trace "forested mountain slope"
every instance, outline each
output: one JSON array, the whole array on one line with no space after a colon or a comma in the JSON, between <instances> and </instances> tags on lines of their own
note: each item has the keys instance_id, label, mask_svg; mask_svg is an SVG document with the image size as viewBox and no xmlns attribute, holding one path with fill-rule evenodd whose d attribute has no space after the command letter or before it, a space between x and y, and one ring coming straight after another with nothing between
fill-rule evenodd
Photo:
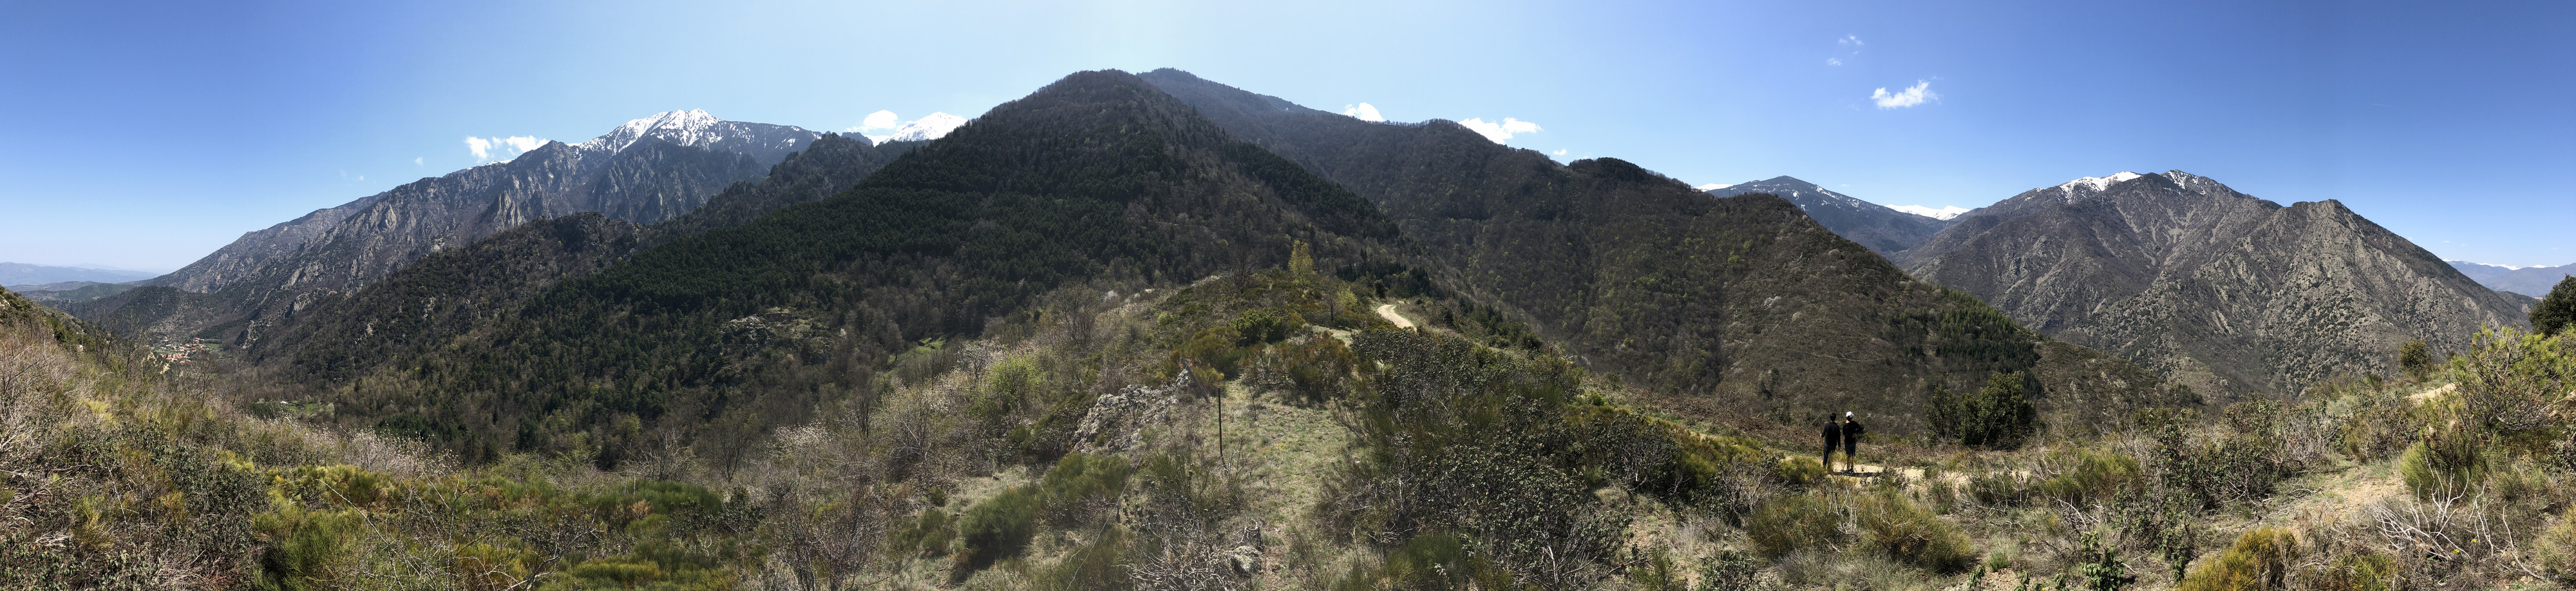
<instances>
[{"instance_id":1,"label":"forested mountain slope","mask_svg":"<svg viewBox=\"0 0 2576 591\"><path fill-rule=\"evenodd\" d=\"M736 182L756 179L786 154L811 143L821 135L794 127L718 120L702 111L676 111L633 121L580 145L551 142L514 158L424 179L245 236L199 261L150 283L167 289L145 289L73 307L72 312L126 333L165 338L196 334L252 345L267 327L321 297L369 284L428 254L452 248L533 220L591 211L638 224L657 222L694 210L720 189Z\"/></svg>"},{"instance_id":2,"label":"forested mountain slope","mask_svg":"<svg viewBox=\"0 0 2576 591\"><path fill-rule=\"evenodd\" d=\"M2140 372L2080 347L2055 346L1971 297L1912 279L1877 254L1826 229L1786 200L1765 193L1718 199L1624 161L1605 158L1559 165L1538 152L1500 146L1452 122L1436 120L1414 125L1374 123L1307 108L1166 69L1144 76L1239 136L1256 142L1380 204L1439 265L1459 290L1512 311L1591 366L1693 401L1702 408L1798 417L1859 407L1882 409L1898 433L1920 427L1925 393L1932 388L1973 389L1994 372L2023 371L2042 366L2088 369L2044 372L2056 404L2090 408L2159 403L2176 395Z\"/></svg>"},{"instance_id":3,"label":"forested mountain slope","mask_svg":"<svg viewBox=\"0 0 2576 591\"><path fill-rule=\"evenodd\" d=\"M340 421L359 426L379 424L485 454L514 449L603 449L609 466L619 451L664 434L722 439L707 452L736 458L772 426L800 421L818 401L860 394L889 356L948 335L974 335L993 319L1019 313L1031 299L1065 284L1174 285L1215 274L1280 265L1294 240L1310 243L1320 265L1357 264L1397 232L1368 202L1251 144L1234 140L1178 102L1122 72L1076 74L986 115L949 136L909 152L837 197L787 207L742 225L682 237L634 255L597 274L562 282L470 334L442 345L402 345L431 353L390 367L357 363L358 379L319 384L341 392ZM319 366L325 378L344 375L319 340L313 357L282 362ZM364 322L340 321L334 339L365 335Z\"/></svg>"},{"instance_id":4,"label":"forested mountain slope","mask_svg":"<svg viewBox=\"0 0 2576 591\"><path fill-rule=\"evenodd\" d=\"M645 248L713 230L737 226L787 205L819 200L850 187L920 141L871 146L864 140L827 134L802 151L789 155L758 183L737 183L711 198L706 206L657 224L641 226L589 212L525 224L461 248L434 253L367 288L322 298L312 307L280 324L268 345L246 349L246 358L262 367L263 379L286 384L317 384L346 379L431 352L421 348L438 346L503 317L559 282L589 276Z\"/></svg>"},{"instance_id":5,"label":"forested mountain slope","mask_svg":"<svg viewBox=\"0 0 2576 591\"><path fill-rule=\"evenodd\" d=\"M2520 304L2480 285L2424 250L2331 200L2283 206L2240 193L2205 177L2174 171L2089 178L2030 191L1968 214L1954 227L1897 257L1915 276L1975 294L2043 333L2124 356L2197 388L2236 392L2293 392L2336 374L2391 373L2395 368L2395 350L2408 339L2425 339L2437 350L2462 351L2481 326L2522 326L2526 314Z\"/></svg>"},{"instance_id":6,"label":"forested mountain slope","mask_svg":"<svg viewBox=\"0 0 2576 591\"><path fill-rule=\"evenodd\" d=\"M1921 243L1956 222L1897 210L1851 197L1793 177L1780 177L1731 185L1706 191L1710 196L1725 197L1754 193L1768 193L1790 200L1820 224L1842 236L1889 256Z\"/></svg>"}]
</instances>

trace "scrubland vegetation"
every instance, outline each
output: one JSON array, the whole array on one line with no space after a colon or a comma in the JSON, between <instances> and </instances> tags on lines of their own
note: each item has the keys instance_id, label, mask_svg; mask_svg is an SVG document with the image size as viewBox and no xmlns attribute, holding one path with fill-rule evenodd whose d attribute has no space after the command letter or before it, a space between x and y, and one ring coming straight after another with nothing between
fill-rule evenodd
<instances>
[{"instance_id":1,"label":"scrubland vegetation","mask_svg":"<svg viewBox=\"0 0 2576 591\"><path fill-rule=\"evenodd\" d=\"M766 434L767 447L730 468L679 450L599 470L596 448L510 454L469 466L408 439L307 426L291 408L259 419L129 348L11 296L0 341L0 478L0 588L549 589L2163 589L2335 589L2546 588L2576 584L2576 478L2568 393L2576 384L2576 337L2495 331L2450 356L2406 351L2408 375L2340 379L2289 398L2213 408L2155 407L2095 425L2010 373L1974 393L1935 392L1933 430L1918 436L1872 433L1858 473L1830 472L1810 455L1806 423L1682 417L1635 402L1655 397L1583 371L1522 329L1457 299L1422 293L1380 295L1372 285L1314 273L1302 255L1287 268L1204 280L1183 288L1066 286L969 339L927 340L889 360L861 395L830 400L808 422ZM1390 302L1426 328L1398 330L1371 311Z\"/></svg>"}]
</instances>

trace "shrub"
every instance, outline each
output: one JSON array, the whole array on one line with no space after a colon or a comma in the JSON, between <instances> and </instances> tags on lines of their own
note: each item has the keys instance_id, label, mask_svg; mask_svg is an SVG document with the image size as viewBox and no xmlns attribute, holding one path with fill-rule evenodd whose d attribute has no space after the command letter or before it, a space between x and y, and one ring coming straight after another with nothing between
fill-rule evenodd
<instances>
[{"instance_id":1,"label":"shrub","mask_svg":"<svg viewBox=\"0 0 2576 591\"><path fill-rule=\"evenodd\" d=\"M2279 529L2266 527L2249 531L2239 537L2231 547L2214 560L2193 573L2177 587L2181 591L2230 591L2284 588L2297 542L2295 535Z\"/></svg>"},{"instance_id":2,"label":"shrub","mask_svg":"<svg viewBox=\"0 0 2576 591\"><path fill-rule=\"evenodd\" d=\"M2012 473L2004 471L1996 471L1978 475L1968 480L1968 494L1981 504L1991 506L2016 505L2028 497L2029 492Z\"/></svg>"},{"instance_id":3,"label":"shrub","mask_svg":"<svg viewBox=\"0 0 2576 591\"><path fill-rule=\"evenodd\" d=\"M1785 484L1801 487L1810 486L1824 479L1827 474L1827 470L1818 459L1802 456L1792 456L1782 460L1775 465L1772 476L1776 480Z\"/></svg>"},{"instance_id":4,"label":"shrub","mask_svg":"<svg viewBox=\"0 0 2576 591\"><path fill-rule=\"evenodd\" d=\"M1975 556L1967 537L1957 526L1943 520L1901 494L1889 492L1862 497L1857 507L1857 521L1868 543L1895 558L1925 569L1943 573L1964 571Z\"/></svg>"},{"instance_id":5,"label":"shrub","mask_svg":"<svg viewBox=\"0 0 2576 591\"><path fill-rule=\"evenodd\" d=\"M947 553L956 535L954 520L945 512L936 507L926 509L913 521L899 526L893 533L891 543L895 554L924 555L938 555Z\"/></svg>"},{"instance_id":6,"label":"shrub","mask_svg":"<svg viewBox=\"0 0 2576 591\"><path fill-rule=\"evenodd\" d=\"M955 573L959 578L988 566L1001 559L1016 555L1025 550L1035 535L1039 502L1038 495L1024 487L1015 487L969 508L960 522L959 535L962 546L955 558L957 566Z\"/></svg>"},{"instance_id":7,"label":"shrub","mask_svg":"<svg viewBox=\"0 0 2576 591\"><path fill-rule=\"evenodd\" d=\"M307 511L291 504L282 504L278 511L258 515L253 526L270 540L271 546L261 555L257 585L260 589L295 591L324 588L337 576L337 564L350 553L353 533L361 526L357 511Z\"/></svg>"},{"instance_id":8,"label":"shrub","mask_svg":"<svg viewBox=\"0 0 2576 591\"><path fill-rule=\"evenodd\" d=\"M2433 367L2433 358L2428 344L2423 339L2412 339L2401 345L2398 362L2400 367L2411 379L2422 380L2427 376Z\"/></svg>"},{"instance_id":9,"label":"shrub","mask_svg":"<svg viewBox=\"0 0 2576 591\"><path fill-rule=\"evenodd\" d=\"M1757 575L1763 565L1754 557L1736 549L1727 549L1720 552L1703 564L1695 591L1751 591L1758 588Z\"/></svg>"},{"instance_id":10,"label":"shrub","mask_svg":"<svg viewBox=\"0 0 2576 591\"><path fill-rule=\"evenodd\" d=\"M1746 535L1758 551L1768 558L1776 559L1798 549L1819 547L1844 540L1841 528L1843 519L1826 500L1812 494L1796 494L1778 497L1756 508L1745 524Z\"/></svg>"},{"instance_id":11,"label":"shrub","mask_svg":"<svg viewBox=\"0 0 2576 591\"><path fill-rule=\"evenodd\" d=\"M2136 459L2120 453L2083 448L2062 456L2072 464L2067 470L2041 483L2040 490L2048 497L2082 507L2108 499L2138 481L2141 466Z\"/></svg>"},{"instance_id":12,"label":"shrub","mask_svg":"<svg viewBox=\"0 0 2576 591\"><path fill-rule=\"evenodd\" d=\"M2557 524L2544 532L2535 543L2533 547L2540 558L2540 565L2544 571L2551 573L2563 584L2576 585L2576 513L2562 514Z\"/></svg>"},{"instance_id":13,"label":"shrub","mask_svg":"<svg viewBox=\"0 0 2576 591\"><path fill-rule=\"evenodd\" d=\"M1075 453L1060 459L1056 467L1048 471L1039 486L1045 519L1059 527L1072 527L1094 523L1112 508L1134 470L1128 463L1115 457Z\"/></svg>"},{"instance_id":14,"label":"shrub","mask_svg":"<svg viewBox=\"0 0 2576 591\"><path fill-rule=\"evenodd\" d=\"M2434 435L2409 447L2399 459L2398 470L2404 482L2419 500L2428 500L2435 497L2466 494L2484 477L2486 470L2485 461L2473 434L2446 432Z\"/></svg>"},{"instance_id":15,"label":"shrub","mask_svg":"<svg viewBox=\"0 0 2576 591\"><path fill-rule=\"evenodd\" d=\"M2398 565L2390 557L2372 552L2363 552L2339 557L2332 563L2312 572L2306 578L2307 588L2322 591L2388 591L2392 588L2390 582L2399 575Z\"/></svg>"},{"instance_id":16,"label":"shrub","mask_svg":"<svg viewBox=\"0 0 2576 591\"><path fill-rule=\"evenodd\" d=\"M2036 428L2037 409L2030 399L2039 390L2035 378L2022 372L1992 374L1983 390L1960 397L1953 397L1946 388L1934 387L1927 405L1928 419L1936 435L1946 438L1956 438L1962 445L2003 449L2018 447Z\"/></svg>"},{"instance_id":17,"label":"shrub","mask_svg":"<svg viewBox=\"0 0 2576 591\"><path fill-rule=\"evenodd\" d=\"M2558 283L2530 312L2529 321L2536 333L2543 335L2554 335L2572 324L2576 324L2576 276L2569 276Z\"/></svg>"}]
</instances>

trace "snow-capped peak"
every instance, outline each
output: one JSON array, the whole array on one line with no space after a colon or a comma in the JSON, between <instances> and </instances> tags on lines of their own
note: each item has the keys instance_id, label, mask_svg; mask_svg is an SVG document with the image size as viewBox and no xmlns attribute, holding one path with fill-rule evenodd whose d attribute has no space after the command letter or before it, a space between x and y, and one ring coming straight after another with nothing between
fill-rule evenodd
<instances>
[{"instance_id":1,"label":"snow-capped peak","mask_svg":"<svg viewBox=\"0 0 2576 591\"><path fill-rule=\"evenodd\" d=\"M890 141L922 141L939 139L968 122L965 118L941 112L935 112L917 120L904 124L889 135L871 135L867 136L871 142L880 144Z\"/></svg>"},{"instance_id":2,"label":"snow-capped peak","mask_svg":"<svg viewBox=\"0 0 2576 591\"><path fill-rule=\"evenodd\" d=\"M2071 191L2078 185L2088 186L2094 191L2102 191L2115 184L2142 177L2143 175L2132 172L2125 171L2101 177L2085 177L2060 185L2059 188Z\"/></svg>"},{"instance_id":3,"label":"snow-capped peak","mask_svg":"<svg viewBox=\"0 0 2576 591\"><path fill-rule=\"evenodd\" d=\"M1733 186L1732 184L1720 184L1712 183L1693 187L1695 190L1704 191L1702 192L1727 188Z\"/></svg>"},{"instance_id":4,"label":"snow-capped peak","mask_svg":"<svg viewBox=\"0 0 2576 591\"><path fill-rule=\"evenodd\" d=\"M1947 206L1937 209L1919 205L1904 205L1900 206L1886 206L1892 209L1904 212L1933 218L1941 220L1948 220L1953 219L1970 211L1969 209L1956 206Z\"/></svg>"},{"instance_id":5,"label":"snow-capped peak","mask_svg":"<svg viewBox=\"0 0 2576 591\"><path fill-rule=\"evenodd\" d=\"M701 109L666 111L653 116L629 121L608 133L583 143L579 146L585 150L622 150L649 135L682 145L695 146L718 139L717 134L709 133L709 129L724 122Z\"/></svg>"},{"instance_id":6,"label":"snow-capped peak","mask_svg":"<svg viewBox=\"0 0 2576 591\"><path fill-rule=\"evenodd\" d=\"M2462 260L2446 260L2445 262L2451 263L2503 268L2509 270L2520 270L2526 268L2530 266L2518 266L2480 263Z\"/></svg>"}]
</instances>

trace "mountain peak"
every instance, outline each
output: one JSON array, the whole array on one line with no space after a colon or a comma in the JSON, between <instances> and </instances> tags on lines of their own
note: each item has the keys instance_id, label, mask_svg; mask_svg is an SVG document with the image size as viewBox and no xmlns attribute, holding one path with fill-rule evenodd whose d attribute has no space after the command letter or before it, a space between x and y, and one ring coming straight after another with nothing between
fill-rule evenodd
<instances>
[{"instance_id":1,"label":"mountain peak","mask_svg":"<svg viewBox=\"0 0 2576 591\"><path fill-rule=\"evenodd\" d=\"M1886 206L1891 209L1944 221L1951 220L1970 211L1970 209L1954 206L1948 206L1938 209L1920 205L1903 205L1901 206Z\"/></svg>"},{"instance_id":2,"label":"mountain peak","mask_svg":"<svg viewBox=\"0 0 2576 591\"><path fill-rule=\"evenodd\" d=\"M2069 200L2073 200L2076 189L2080 187L2087 188L2091 192L2100 192L2106 190L2112 185L2143 177L2139 173L2124 171L2100 177L2084 177L2062 184L2057 187L2062 190Z\"/></svg>"},{"instance_id":3,"label":"mountain peak","mask_svg":"<svg viewBox=\"0 0 2576 591\"><path fill-rule=\"evenodd\" d=\"M938 139L969 122L966 118L942 112L935 112L916 120L902 125L891 134L866 136L872 143L881 144L891 141L925 141Z\"/></svg>"}]
</instances>

